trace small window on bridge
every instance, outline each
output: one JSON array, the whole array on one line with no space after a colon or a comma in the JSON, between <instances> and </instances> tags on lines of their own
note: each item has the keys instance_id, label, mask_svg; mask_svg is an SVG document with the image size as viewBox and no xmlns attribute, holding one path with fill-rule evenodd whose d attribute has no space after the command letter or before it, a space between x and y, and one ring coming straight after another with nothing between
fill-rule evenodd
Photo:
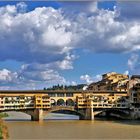
<instances>
[{"instance_id":1,"label":"small window on bridge","mask_svg":"<svg viewBox=\"0 0 140 140\"><path fill-rule=\"evenodd\" d=\"M22 96L21 94L20 99L24 99L25 98L23 94Z\"/></svg>"},{"instance_id":2,"label":"small window on bridge","mask_svg":"<svg viewBox=\"0 0 140 140\"><path fill-rule=\"evenodd\" d=\"M133 97L137 97L137 94L135 93L134 92Z\"/></svg>"},{"instance_id":3,"label":"small window on bridge","mask_svg":"<svg viewBox=\"0 0 140 140\"><path fill-rule=\"evenodd\" d=\"M73 93L66 93L66 97L73 97Z\"/></svg>"},{"instance_id":4,"label":"small window on bridge","mask_svg":"<svg viewBox=\"0 0 140 140\"><path fill-rule=\"evenodd\" d=\"M117 104L117 107L120 107L120 104Z\"/></svg>"},{"instance_id":5,"label":"small window on bridge","mask_svg":"<svg viewBox=\"0 0 140 140\"><path fill-rule=\"evenodd\" d=\"M57 93L57 97L64 97L64 93Z\"/></svg>"},{"instance_id":6,"label":"small window on bridge","mask_svg":"<svg viewBox=\"0 0 140 140\"><path fill-rule=\"evenodd\" d=\"M54 93L48 93L48 96L51 97L56 97L56 94Z\"/></svg>"}]
</instances>

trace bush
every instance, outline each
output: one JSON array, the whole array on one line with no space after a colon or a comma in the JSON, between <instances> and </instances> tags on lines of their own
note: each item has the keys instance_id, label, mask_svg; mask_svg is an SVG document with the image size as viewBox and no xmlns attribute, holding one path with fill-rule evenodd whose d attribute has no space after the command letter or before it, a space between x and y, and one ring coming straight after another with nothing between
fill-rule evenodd
<instances>
[{"instance_id":1,"label":"bush","mask_svg":"<svg viewBox=\"0 0 140 140\"><path fill-rule=\"evenodd\" d=\"M0 113L0 118L7 117L8 117L8 114L6 113Z\"/></svg>"}]
</instances>

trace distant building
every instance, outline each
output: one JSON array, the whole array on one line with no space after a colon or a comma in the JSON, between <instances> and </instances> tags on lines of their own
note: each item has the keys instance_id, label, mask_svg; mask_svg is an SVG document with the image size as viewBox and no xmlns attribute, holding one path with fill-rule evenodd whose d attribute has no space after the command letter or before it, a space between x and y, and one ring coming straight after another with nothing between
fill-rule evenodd
<instances>
[{"instance_id":1,"label":"distant building","mask_svg":"<svg viewBox=\"0 0 140 140\"><path fill-rule=\"evenodd\" d=\"M133 107L140 107L140 75L133 75L129 81L129 88L128 92L129 90L128 94L130 98L130 101Z\"/></svg>"},{"instance_id":2,"label":"distant building","mask_svg":"<svg viewBox=\"0 0 140 140\"><path fill-rule=\"evenodd\" d=\"M128 82L129 80L129 76L124 74L120 74L115 72L111 72L109 73L103 74L102 76L102 80L91 84L88 86L88 90L101 91L109 90L114 91L127 91Z\"/></svg>"}]
</instances>

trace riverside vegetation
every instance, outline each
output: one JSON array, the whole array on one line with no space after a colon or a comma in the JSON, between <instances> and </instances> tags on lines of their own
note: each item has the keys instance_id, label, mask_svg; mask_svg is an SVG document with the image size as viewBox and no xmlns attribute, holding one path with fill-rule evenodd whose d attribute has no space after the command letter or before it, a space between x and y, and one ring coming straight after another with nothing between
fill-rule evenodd
<instances>
[{"instance_id":1,"label":"riverside vegetation","mask_svg":"<svg viewBox=\"0 0 140 140\"><path fill-rule=\"evenodd\" d=\"M0 113L0 139L7 139L8 137L8 129L6 125L4 123L2 119L4 117L8 117L8 114L4 113Z\"/></svg>"}]
</instances>

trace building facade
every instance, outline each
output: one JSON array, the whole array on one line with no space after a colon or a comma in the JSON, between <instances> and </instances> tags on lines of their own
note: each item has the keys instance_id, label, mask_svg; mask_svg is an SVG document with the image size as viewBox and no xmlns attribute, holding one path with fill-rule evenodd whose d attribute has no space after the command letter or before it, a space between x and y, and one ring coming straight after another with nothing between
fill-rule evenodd
<instances>
[{"instance_id":1,"label":"building facade","mask_svg":"<svg viewBox=\"0 0 140 140\"><path fill-rule=\"evenodd\" d=\"M109 91L107 90L114 91L127 91L128 81L129 81L129 77L128 75L120 74L119 74L115 72L109 72L111 73L107 73L102 75L102 79L101 81L95 82L91 84L88 86L88 90L101 91Z\"/></svg>"},{"instance_id":2,"label":"building facade","mask_svg":"<svg viewBox=\"0 0 140 140\"><path fill-rule=\"evenodd\" d=\"M90 107L98 108L102 107L107 108L116 107L125 107L127 103L126 100L127 102L128 95L127 97L127 92L122 92L112 91L114 92L108 91L101 91L103 92L97 91L81 91L77 92L63 91L39 91L15 91L17 92L11 91L2 91L0 95L0 110L15 110L34 109L50 109L55 106L72 106L77 109L86 108L90 105Z\"/></svg>"}]
</instances>

